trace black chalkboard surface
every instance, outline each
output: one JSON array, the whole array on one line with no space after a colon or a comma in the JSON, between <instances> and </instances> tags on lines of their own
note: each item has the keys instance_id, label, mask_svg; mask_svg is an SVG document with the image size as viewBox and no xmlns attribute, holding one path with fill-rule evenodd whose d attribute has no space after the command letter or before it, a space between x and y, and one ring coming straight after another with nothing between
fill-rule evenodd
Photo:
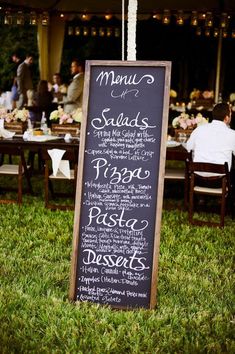
<instances>
[{"instance_id":1,"label":"black chalkboard surface","mask_svg":"<svg viewBox=\"0 0 235 354\"><path fill-rule=\"evenodd\" d=\"M160 235L165 157L165 144L167 132L171 62L127 62L87 61L86 67L83 109L84 113L81 136L75 214L70 289L70 299L111 305L116 308L153 308L156 303L157 276Z\"/></svg>"}]
</instances>

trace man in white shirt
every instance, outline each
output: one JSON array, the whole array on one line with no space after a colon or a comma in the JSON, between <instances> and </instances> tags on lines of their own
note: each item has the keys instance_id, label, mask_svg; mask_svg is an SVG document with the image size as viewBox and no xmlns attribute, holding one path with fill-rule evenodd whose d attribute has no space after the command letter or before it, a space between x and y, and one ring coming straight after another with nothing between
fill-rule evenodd
<instances>
[{"instance_id":1,"label":"man in white shirt","mask_svg":"<svg viewBox=\"0 0 235 354\"><path fill-rule=\"evenodd\" d=\"M225 103L218 103L214 108L212 114L213 119L211 123L205 124L197 127L192 133L187 143L186 147L188 151L193 151L193 161L198 162L207 162L219 164L224 164L224 162L228 162L229 171L231 169L232 161L232 154L235 154L235 130L229 128L231 120L231 110L229 104Z\"/></svg>"},{"instance_id":2,"label":"man in white shirt","mask_svg":"<svg viewBox=\"0 0 235 354\"><path fill-rule=\"evenodd\" d=\"M64 101L64 111L67 113L71 113L77 109L77 108L82 107L83 89L84 81L83 64L79 61L75 59L75 60L72 61L71 66L71 73L73 77L73 78L67 90L67 96L65 96Z\"/></svg>"}]
</instances>

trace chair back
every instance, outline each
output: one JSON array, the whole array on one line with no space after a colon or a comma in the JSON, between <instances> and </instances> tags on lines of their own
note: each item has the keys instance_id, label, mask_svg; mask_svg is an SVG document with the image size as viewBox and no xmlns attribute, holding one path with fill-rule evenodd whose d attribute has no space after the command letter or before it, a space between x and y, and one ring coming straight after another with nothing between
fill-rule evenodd
<instances>
[{"instance_id":1,"label":"chair back","mask_svg":"<svg viewBox=\"0 0 235 354\"><path fill-rule=\"evenodd\" d=\"M225 207L226 197L232 198L231 194L231 190L230 175L228 168L228 163L220 164L211 163L203 162L199 162L187 161L186 163L189 182L189 222L193 224L202 225L204 224L212 226L217 226L224 227ZM194 207L194 194L209 195L219 197L221 198L220 223L218 223L207 221L200 221L193 219Z\"/></svg>"},{"instance_id":2,"label":"chair back","mask_svg":"<svg viewBox=\"0 0 235 354\"><path fill-rule=\"evenodd\" d=\"M72 195L64 191L56 192L51 181L55 182L59 180L67 180L67 177L62 174L58 173L54 176L55 175L50 174L52 161L51 157L48 152L48 149L44 148L42 150L42 158L45 163L45 174L44 178L45 194L44 193L45 199L45 207L53 210L56 209L66 210L67 209L74 210L75 201L76 183L77 178L78 158L78 148L72 147L67 147L63 155L62 160L68 160L71 165L70 168L71 178L70 180L73 185L73 190ZM55 197L72 197L73 201L73 204L55 203Z\"/></svg>"},{"instance_id":3,"label":"chair back","mask_svg":"<svg viewBox=\"0 0 235 354\"><path fill-rule=\"evenodd\" d=\"M6 155L10 155L10 160L12 160L12 157L17 156L17 163L13 164L12 163L8 164L4 163L4 158L2 159L0 167L0 175L5 176L16 176L18 181L17 186L17 200L13 199L7 199L1 196L0 203L15 203L22 204L22 193L23 189L22 180L23 175L25 175L27 182L28 192L32 193L32 188L30 179L29 166L27 166L24 155L24 152L22 148L16 145L8 146L7 147L3 145L4 146L0 146L0 154ZM3 187L4 189L15 190L14 185L12 188Z\"/></svg>"}]
</instances>

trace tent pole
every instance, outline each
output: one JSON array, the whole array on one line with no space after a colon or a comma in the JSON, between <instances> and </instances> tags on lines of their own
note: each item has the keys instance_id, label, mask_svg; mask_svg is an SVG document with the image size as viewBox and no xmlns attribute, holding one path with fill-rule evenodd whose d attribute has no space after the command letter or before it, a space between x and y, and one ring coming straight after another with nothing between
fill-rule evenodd
<instances>
[{"instance_id":1,"label":"tent pole","mask_svg":"<svg viewBox=\"0 0 235 354\"><path fill-rule=\"evenodd\" d=\"M125 59L125 0L122 0L122 61L126 60Z\"/></svg>"},{"instance_id":2,"label":"tent pole","mask_svg":"<svg viewBox=\"0 0 235 354\"><path fill-rule=\"evenodd\" d=\"M218 41L217 54L217 59L216 76L215 94L215 103L218 103L220 90L220 81L221 67L221 63L222 45L222 28L220 28Z\"/></svg>"},{"instance_id":3,"label":"tent pole","mask_svg":"<svg viewBox=\"0 0 235 354\"><path fill-rule=\"evenodd\" d=\"M127 50L127 60L136 60L136 33L137 15L137 11L138 1L136 0L129 0L128 9L128 31Z\"/></svg>"}]
</instances>

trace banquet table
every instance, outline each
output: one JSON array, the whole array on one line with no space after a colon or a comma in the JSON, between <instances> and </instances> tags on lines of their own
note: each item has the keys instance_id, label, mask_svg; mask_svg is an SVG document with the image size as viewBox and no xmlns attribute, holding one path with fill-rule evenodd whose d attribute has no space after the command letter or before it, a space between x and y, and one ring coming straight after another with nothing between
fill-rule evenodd
<instances>
[{"instance_id":1,"label":"banquet table","mask_svg":"<svg viewBox=\"0 0 235 354\"><path fill-rule=\"evenodd\" d=\"M31 140L24 140L23 137L19 136L14 136L14 137L10 139L6 139L0 138L0 149L2 145L3 146L10 146L14 145L22 148L25 150L30 150L34 151L36 149L44 147L52 149L55 148L59 148L63 149L70 148L74 148L78 149L79 147L79 138L72 138L68 141L65 141L64 138L60 137L56 137L55 139L51 140L40 141L39 139Z\"/></svg>"},{"instance_id":2,"label":"banquet table","mask_svg":"<svg viewBox=\"0 0 235 354\"><path fill-rule=\"evenodd\" d=\"M0 138L0 155L1 155L1 150L5 150L7 148L12 146L17 147L21 149L25 152L39 152L43 150L41 149L54 149L71 150L71 149L78 153L79 149L79 144L80 140L78 137L74 138L72 138L68 141L65 141L63 137L54 137L56 138L52 140L40 141L36 136L35 140L26 140L21 136L17 136L17 135L10 139L8 139ZM0 164L2 163L2 159L1 156L0 157Z\"/></svg>"},{"instance_id":3,"label":"banquet table","mask_svg":"<svg viewBox=\"0 0 235 354\"><path fill-rule=\"evenodd\" d=\"M13 145L21 148L26 151L37 151L42 148L51 149L55 148L60 149L71 149L79 150L80 139L78 137L72 138L68 141L65 141L63 137L59 137L53 140L43 141L32 141L24 140L22 136L15 136L10 139L6 139L0 138L0 154L1 152L1 147L8 147ZM167 147L166 154L166 160L180 160L185 161L189 155L186 149L181 145L174 147Z\"/></svg>"},{"instance_id":4,"label":"banquet table","mask_svg":"<svg viewBox=\"0 0 235 354\"><path fill-rule=\"evenodd\" d=\"M174 147L167 147L166 154L166 160L171 160L184 161L188 158L190 157L190 153L181 145L179 145Z\"/></svg>"}]
</instances>

